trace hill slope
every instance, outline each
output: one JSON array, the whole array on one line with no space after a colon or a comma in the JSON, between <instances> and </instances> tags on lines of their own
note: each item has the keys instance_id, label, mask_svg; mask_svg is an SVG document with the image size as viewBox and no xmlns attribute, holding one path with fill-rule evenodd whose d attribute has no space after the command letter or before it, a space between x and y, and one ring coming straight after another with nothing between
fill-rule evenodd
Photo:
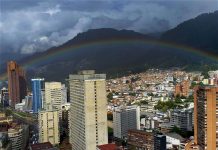
<instances>
[{"instance_id":1,"label":"hill slope","mask_svg":"<svg viewBox=\"0 0 218 150\"><path fill-rule=\"evenodd\" d=\"M193 19L184 22L179 25L175 28L166 32L162 35L161 39L182 44L193 46L197 48L203 49L216 54L218 55L218 11L213 12L215 13L208 13L200 15L197 17Z\"/></svg>"},{"instance_id":2,"label":"hill slope","mask_svg":"<svg viewBox=\"0 0 218 150\"><path fill-rule=\"evenodd\" d=\"M29 78L34 77L44 77L48 80L52 80L63 81L68 75L81 69L94 69L98 72L104 72L110 75L125 74L130 71L135 72L139 72L152 67L164 68L175 67L184 67L186 68L195 67L199 69L199 66L208 65L210 66L217 65L217 61L213 61L203 56L196 55L183 50L180 50L174 46L164 44L160 41L168 41L191 46L202 49L206 52L215 53L217 54L218 46L218 29L218 12L210 14L204 14L194 19L185 22L179 25L174 29L168 31L163 34L159 40L146 35L132 31L126 30L118 30L105 28L103 29L93 29L83 33L78 34L75 38L58 47L54 47L42 53L37 53L22 60L18 63L25 64L31 64L28 68Z\"/></svg>"}]
</instances>

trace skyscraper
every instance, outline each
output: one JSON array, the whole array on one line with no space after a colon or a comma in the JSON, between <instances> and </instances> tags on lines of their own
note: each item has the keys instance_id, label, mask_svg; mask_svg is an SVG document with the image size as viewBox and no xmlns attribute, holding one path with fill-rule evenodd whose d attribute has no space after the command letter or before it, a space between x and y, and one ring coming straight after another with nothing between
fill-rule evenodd
<instances>
[{"instance_id":1,"label":"skyscraper","mask_svg":"<svg viewBox=\"0 0 218 150\"><path fill-rule=\"evenodd\" d=\"M54 145L57 144L59 144L60 135L59 132L59 115L57 110L41 110L40 112L39 110L38 116L39 134L39 142L41 143L45 142L49 142Z\"/></svg>"},{"instance_id":2,"label":"skyscraper","mask_svg":"<svg viewBox=\"0 0 218 150\"><path fill-rule=\"evenodd\" d=\"M39 109L43 108L42 107L42 90L44 87L42 81L43 83L44 79L37 78L39 79L31 79L32 83L32 89L33 95L32 108L34 113L37 113Z\"/></svg>"},{"instance_id":3,"label":"skyscraper","mask_svg":"<svg viewBox=\"0 0 218 150\"><path fill-rule=\"evenodd\" d=\"M102 145L108 143L107 120L107 109L106 102L107 104L106 95L106 82L105 84L106 74L95 74L95 71L91 70L85 70L87 71L82 71L77 74L79 75L69 75L70 93L70 98L71 106L69 115L69 133L70 141L73 150L96 150L97 145Z\"/></svg>"},{"instance_id":4,"label":"skyscraper","mask_svg":"<svg viewBox=\"0 0 218 150\"><path fill-rule=\"evenodd\" d=\"M118 138L122 138L127 137L129 128L130 129L140 129L140 107L136 106L123 106L125 107L115 108L115 110L113 112L113 121L114 137Z\"/></svg>"},{"instance_id":5,"label":"skyscraper","mask_svg":"<svg viewBox=\"0 0 218 150\"><path fill-rule=\"evenodd\" d=\"M7 65L8 79L8 86L9 94L9 98L11 102L10 103L10 104L13 108L15 105L16 104L21 102L24 97L25 99L26 93L27 95L27 90L25 74L24 70L14 61L9 61Z\"/></svg>"},{"instance_id":6,"label":"skyscraper","mask_svg":"<svg viewBox=\"0 0 218 150\"><path fill-rule=\"evenodd\" d=\"M194 99L194 143L198 145L200 150L213 150L218 149L218 133L217 135L218 129L218 117L217 113L218 109L218 87L216 86L200 86L195 88Z\"/></svg>"},{"instance_id":7,"label":"skyscraper","mask_svg":"<svg viewBox=\"0 0 218 150\"><path fill-rule=\"evenodd\" d=\"M44 109L49 110L49 109L53 109L53 108L57 110L60 110L61 109L62 99L62 86L61 82L45 82L45 96Z\"/></svg>"}]
</instances>

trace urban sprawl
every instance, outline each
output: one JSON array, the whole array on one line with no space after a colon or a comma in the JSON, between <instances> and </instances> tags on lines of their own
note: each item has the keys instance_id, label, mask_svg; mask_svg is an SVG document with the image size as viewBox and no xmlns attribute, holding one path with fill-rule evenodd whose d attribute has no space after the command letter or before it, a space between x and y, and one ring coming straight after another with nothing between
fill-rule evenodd
<instances>
[{"instance_id":1,"label":"urban sprawl","mask_svg":"<svg viewBox=\"0 0 218 150\"><path fill-rule=\"evenodd\" d=\"M14 61L10 61L7 65L8 80L6 85L1 88L0 98L1 102L0 115L0 150L47 150L111 150L201 150L205 149L210 150L216 150L218 143L216 138L218 130L218 117L217 113L218 109L218 70L205 72L188 72L177 69L166 70L150 69L138 74L131 74L121 77L110 79L106 78L106 74L98 74L93 70L82 70L75 74L70 74L65 83L58 82L36 77L28 81L26 71ZM29 81L31 86L26 86Z\"/></svg>"}]
</instances>

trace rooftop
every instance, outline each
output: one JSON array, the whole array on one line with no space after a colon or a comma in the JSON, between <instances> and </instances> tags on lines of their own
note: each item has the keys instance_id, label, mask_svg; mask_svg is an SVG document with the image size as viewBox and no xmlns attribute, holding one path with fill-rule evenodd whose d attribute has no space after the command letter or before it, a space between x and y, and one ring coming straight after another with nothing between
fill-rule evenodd
<instances>
[{"instance_id":1,"label":"rooftop","mask_svg":"<svg viewBox=\"0 0 218 150\"><path fill-rule=\"evenodd\" d=\"M30 145L30 150L46 150L54 148L50 142L45 142L43 143L39 143Z\"/></svg>"},{"instance_id":2,"label":"rooftop","mask_svg":"<svg viewBox=\"0 0 218 150\"><path fill-rule=\"evenodd\" d=\"M115 144L107 144L103 145L97 146L100 150L116 150L117 148Z\"/></svg>"},{"instance_id":3,"label":"rooftop","mask_svg":"<svg viewBox=\"0 0 218 150\"><path fill-rule=\"evenodd\" d=\"M171 133L166 133L166 137L167 136L177 139L181 141L184 141L184 138L178 134L173 132Z\"/></svg>"}]
</instances>

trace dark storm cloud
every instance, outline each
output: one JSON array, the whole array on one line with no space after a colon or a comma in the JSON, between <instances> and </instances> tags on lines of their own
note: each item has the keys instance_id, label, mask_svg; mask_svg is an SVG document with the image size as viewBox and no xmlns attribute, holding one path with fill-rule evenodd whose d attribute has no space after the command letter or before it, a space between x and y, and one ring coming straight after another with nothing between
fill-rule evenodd
<instances>
[{"instance_id":1,"label":"dark storm cloud","mask_svg":"<svg viewBox=\"0 0 218 150\"><path fill-rule=\"evenodd\" d=\"M170 0L166 1L162 0L122 0L118 1L114 0L83 0L79 1L71 0L23 0L0 0L1 13L0 18L0 30L1 40L0 51L14 51L24 53L31 53L45 50L50 47L59 45L74 37L79 33L92 28L98 28L107 27L119 29L129 29L144 33L159 32L169 29L186 20L195 17L201 13L212 12L218 9L218 1L203 1L194 0L190 1L184 0Z\"/></svg>"}]
</instances>

